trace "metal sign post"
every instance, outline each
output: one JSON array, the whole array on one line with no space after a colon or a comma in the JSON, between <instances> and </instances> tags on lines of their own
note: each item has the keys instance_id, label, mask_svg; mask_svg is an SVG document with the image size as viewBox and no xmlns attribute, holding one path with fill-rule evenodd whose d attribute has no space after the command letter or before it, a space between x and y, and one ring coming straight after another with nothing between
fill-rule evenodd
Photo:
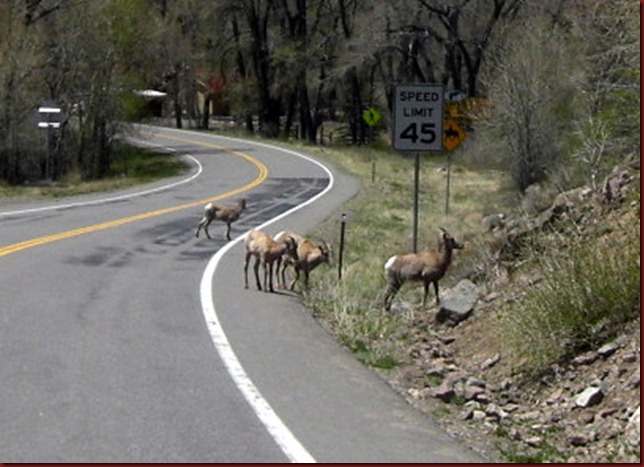
<instances>
[{"instance_id":1,"label":"metal sign post","mask_svg":"<svg viewBox=\"0 0 644 467\"><path fill-rule=\"evenodd\" d=\"M376 167L376 163L372 153L373 137L373 129L378 123L381 120L382 116L378 109L374 107L370 107L362 113L362 117L365 122L369 127L369 158L371 162L371 179L372 183L375 182Z\"/></svg>"},{"instance_id":2,"label":"metal sign post","mask_svg":"<svg viewBox=\"0 0 644 467\"><path fill-rule=\"evenodd\" d=\"M449 215L450 180L451 178L451 154L453 150L460 146L467 136L466 132L462 129L457 121L453 119L448 119L445 121L444 148L448 151L447 174L446 199L445 204L445 216Z\"/></svg>"},{"instance_id":3,"label":"metal sign post","mask_svg":"<svg viewBox=\"0 0 644 467\"><path fill-rule=\"evenodd\" d=\"M393 143L394 149L401 151L416 151L414 182L414 201L412 245L414 253L417 252L418 240L419 181L420 175L420 152L441 152L443 148L443 86L434 84L408 84L395 86L394 99L394 110Z\"/></svg>"},{"instance_id":4,"label":"metal sign post","mask_svg":"<svg viewBox=\"0 0 644 467\"><path fill-rule=\"evenodd\" d=\"M420 152L416 152L415 159L414 182L414 193L413 216L413 221L412 250L415 254L418 250L418 228L419 206L419 198L420 164Z\"/></svg>"}]
</instances>

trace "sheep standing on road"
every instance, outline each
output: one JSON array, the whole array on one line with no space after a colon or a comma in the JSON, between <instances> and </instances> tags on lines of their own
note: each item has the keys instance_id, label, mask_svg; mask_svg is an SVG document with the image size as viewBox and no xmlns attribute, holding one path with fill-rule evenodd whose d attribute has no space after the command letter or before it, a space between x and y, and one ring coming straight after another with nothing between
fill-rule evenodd
<instances>
[{"instance_id":1,"label":"sheep standing on road","mask_svg":"<svg viewBox=\"0 0 644 467\"><path fill-rule=\"evenodd\" d=\"M231 240L230 236L231 224L237 220L246 207L246 200L242 198L233 205L224 205L209 203L204 207L204 214L196 229L195 237L199 238L199 231L203 228L208 238L211 238L207 228L213 220L219 220L225 222L227 227L225 235L227 240Z\"/></svg>"},{"instance_id":2,"label":"sheep standing on road","mask_svg":"<svg viewBox=\"0 0 644 467\"><path fill-rule=\"evenodd\" d=\"M276 262L279 270L279 265L284 255L297 260L297 242L293 237L287 236L279 241L276 240L268 234L259 230L251 230L246 234L245 241L244 286L248 289L248 265L251 257L255 256L254 271L258 290L262 290L262 286L260 282L258 270L261 262L264 278L263 276L264 291L274 292L273 285L273 266Z\"/></svg>"},{"instance_id":3,"label":"sheep standing on road","mask_svg":"<svg viewBox=\"0 0 644 467\"><path fill-rule=\"evenodd\" d=\"M437 306L440 302L438 288L438 282L444 275L452 260L452 253L454 249L460 249L464 246L459 243L445 230L441 228L440 242L438 250L434 250L402 255L396 255L389 258L384 267L387 284L384 300L384 306L386 310L390 310L393 298L406 281L419 281L423 282L424 292L422 306L425 306L429 290L429 284L433 282Z\"/></svg>"},{"instance_id":4,"label":"sheep standing on road","mask_svg":"<svg viewBox=\"0 0 644 467\"><path fill-rule=\"evenodd\" d=\"M297 258L287 257L282 258L281 272L278 265L278 286L286 289L286 269L290 266L295 270L295 276L288 288L293 291L296 283L300 276L301 270L304 274L304 287L308 289L310 272L322 263L329 263L330 259L330 248L324 240L317 244L310 240L305 238L298 234L288 231L282 231L275 236L275 240L291 237L297 241Z\"/></svg>"}]
</instances>

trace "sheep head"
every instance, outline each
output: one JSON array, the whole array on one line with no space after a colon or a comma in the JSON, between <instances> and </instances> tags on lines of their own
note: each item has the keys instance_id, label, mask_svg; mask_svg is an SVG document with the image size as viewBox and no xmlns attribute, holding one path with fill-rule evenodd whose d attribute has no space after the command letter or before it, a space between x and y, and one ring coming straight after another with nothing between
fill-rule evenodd
<instances>
[{"instance_id":1,"label":"sheep head","mask_svg":"<svg viewBox=\"0 0 644 467\"><path fill-rule=\"evenodd\" d=\"M440 240L439 244L441 249L445 247L449 248L450 250L459 249L463 249L465 244L460 243L445 230L445 229L441 227L439 228L440 234Z\"/></svg>"}]
</instances>

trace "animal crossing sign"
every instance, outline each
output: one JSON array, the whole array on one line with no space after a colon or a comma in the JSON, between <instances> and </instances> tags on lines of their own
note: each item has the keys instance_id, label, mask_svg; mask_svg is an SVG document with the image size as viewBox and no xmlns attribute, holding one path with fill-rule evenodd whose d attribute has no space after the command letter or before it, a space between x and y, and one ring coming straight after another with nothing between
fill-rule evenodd
<instances>
[{"instance_id":1,"label":"animal crossing sign","mask_svg":"<svg viewBox=\"0 0 644 467\"><path fill-rule=\"evenodd\" d=\"M463 129L459 125L457 121L452 119L445 120L444 145L445 149L450 151L456 149L460 145L467 135Z\"/></svg>"},{"instance_id":2,"label":"animal crossing sign","mask_svg":"<svg viewBox=\"0 0 644 467\"><path fill-rule=\"evenodd\" d=\"M443 85L409 84L406 85L396 85L395 89L394 112L394 124L393 145L395 150L424 152L429 151L443 151Z\"/></svg>"},{"instance_id":3,"label":"animal crossing sign","mask_svg":"<svg viewBox=\"0 0 644 467\"><path fill-rule=\"evenodd\" d=\"M366 124L370 127L374 127L381 120L382 116L380 112L375 107L371 107L363 111L362 116Z\"/></svg>"}]
</instances>

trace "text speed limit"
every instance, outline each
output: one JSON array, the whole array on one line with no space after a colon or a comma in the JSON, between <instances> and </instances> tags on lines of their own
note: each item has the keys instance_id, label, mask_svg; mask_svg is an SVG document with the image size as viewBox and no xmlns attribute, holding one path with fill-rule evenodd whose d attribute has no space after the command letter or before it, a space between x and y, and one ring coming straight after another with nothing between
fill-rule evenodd
<instances>
[{"instance_id":1,"label":"text speed limit","mask_svg":"<svg viewBox=\"0 0 644 467\"><path fill-rule=\"evenodd\" d=\"M443 87L439 85L411 85L397 85L395 89L394 114L394 133L393 137L394 149L402 151L442 151L443 92Z\"/></svg>"}]
</instances>

